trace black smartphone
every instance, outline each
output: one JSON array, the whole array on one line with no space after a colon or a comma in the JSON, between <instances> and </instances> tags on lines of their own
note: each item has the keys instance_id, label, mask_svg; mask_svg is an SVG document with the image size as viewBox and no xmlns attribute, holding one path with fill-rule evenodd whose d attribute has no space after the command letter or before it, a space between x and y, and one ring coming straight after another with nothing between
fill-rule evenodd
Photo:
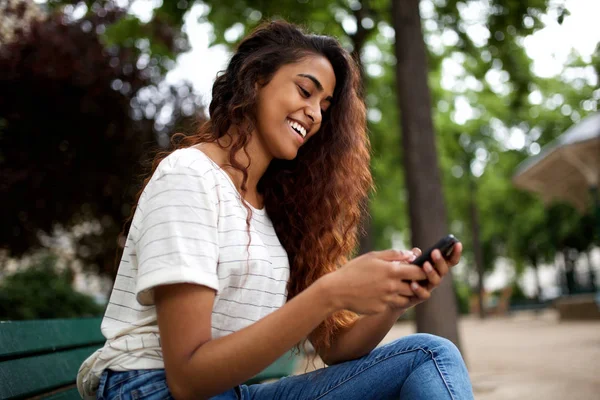
<instances>
[{"instance_id":1,"label":"black smartphone","mask_svg":"<svg viewBox=\"0 0 600 400\"><path fill-rule=\"evenodd\" d=\"M450 234L441 239L435 244L426 251L424 252L411 263L422 267L426 261L430 262L433 267L434 263L431 257L432 252L436 249L440 250L441 254L444 259L448 259L450 258L455 244L459 242L457 238L454 235ZM423 281L419 284L426 284L428 281Z\"/></svg>"}]
</instances>

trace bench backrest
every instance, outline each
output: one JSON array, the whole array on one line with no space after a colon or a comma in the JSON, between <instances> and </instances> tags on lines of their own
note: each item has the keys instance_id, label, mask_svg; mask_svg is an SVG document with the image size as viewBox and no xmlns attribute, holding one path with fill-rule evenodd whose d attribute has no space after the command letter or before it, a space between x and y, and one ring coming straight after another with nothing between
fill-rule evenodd
<instances>
[{"instance_id":1,"label":"bench backrest","mask_svg":"<svg viewBox=\"0 0 600 400\"><path fill-rule=\"evenodd\" d=\"M83 318L79 319L63 319L24 321L0 321L0 399L13 399L29 397L71 386L75 383L76 375L81 364L89 355L99 348L104 345L105 339L101 333L100 328L101 318Z\"/></svg>"}]
</instances>

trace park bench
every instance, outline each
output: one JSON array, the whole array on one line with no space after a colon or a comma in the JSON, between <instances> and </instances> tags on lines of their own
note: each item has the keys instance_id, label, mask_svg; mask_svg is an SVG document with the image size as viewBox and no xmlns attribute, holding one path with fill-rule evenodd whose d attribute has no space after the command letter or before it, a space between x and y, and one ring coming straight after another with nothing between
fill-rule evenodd
<instances>
[{"instance_id":1,"label":"park bench","mask_svg":"<svg viewBox=\"0 0 600 400\"><path fill-rule=\"evenodd\" d=\"M554 307L558 310L560 321L578 320L600 320L600 307L599 298L600 292L596 293L584 293L562 296L554 300Z\"/></svg>"},{"instance_id":2,"label":"park bench","mask_svg":"<svg viewBox=\"0 0 600 400\"><path fill-rule=\"evenodd\" d=\"M65 319L22 321L0 321L0 399L42 398L55 400L80 399L75 384L77 371L84 360L96 350L104 345L105 339L100 331L101 318L80 318L78 319ZM258 375L250 380L246 384L256 383L271 379L276 379L293 374L298 358L286 354Z\"/></svg>"}]
</instances>

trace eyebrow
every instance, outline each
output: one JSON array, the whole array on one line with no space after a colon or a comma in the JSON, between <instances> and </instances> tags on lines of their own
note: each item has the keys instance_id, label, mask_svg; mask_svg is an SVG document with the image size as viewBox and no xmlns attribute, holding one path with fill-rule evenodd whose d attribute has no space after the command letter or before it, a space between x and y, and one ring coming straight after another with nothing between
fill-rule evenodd
<instances>
[{"instance_id":1,"label":"eyebrow","mask_svg":"<svg viewBox=\"0 0 600 400\"><path fill-rule=\"evenodd\" d=\"M310 79L316 86L318 91L323 92L324 90L323 86L322 85L318 79L312 75L308 74L298 74L298 76ZM330 96L328 96L325 100L329 101L331 103L333 100L334 99Z\"/></svg>"}]
</instances>

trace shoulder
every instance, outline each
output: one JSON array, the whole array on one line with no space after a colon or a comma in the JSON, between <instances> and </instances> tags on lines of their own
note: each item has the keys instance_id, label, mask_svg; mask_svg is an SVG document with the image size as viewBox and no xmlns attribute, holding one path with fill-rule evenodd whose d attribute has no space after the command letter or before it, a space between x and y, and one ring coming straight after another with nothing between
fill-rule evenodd
<instances>
[{"instance_id":1,"label":"shoulder","mask_svg":"<svg viewBox=\"0 0 600 400\"><path fill-rule=\"evenodd\" d=\"M145 188L139 202L150 201L157 202L170 201L175 197L185 196L202 197L214 204L218 201L215 189L218 183L216 165L201 151L190 148L176 150L161 160Z\"/></svg>"},{"instance_id":2,"label":"shoulder","mask_svg":"<svg viewBox=\"0 0 600 400\"><path fill-rule=\"evenodd\" d=\"M159 164L154 178L159 179L163 178L167 175L184 176L188 176L192 178L202 178L202 180L214 182L217 169L215 164L209 157L199 150L191 148L177 149L163 159Z\"/></svg>"}]
</instances>

